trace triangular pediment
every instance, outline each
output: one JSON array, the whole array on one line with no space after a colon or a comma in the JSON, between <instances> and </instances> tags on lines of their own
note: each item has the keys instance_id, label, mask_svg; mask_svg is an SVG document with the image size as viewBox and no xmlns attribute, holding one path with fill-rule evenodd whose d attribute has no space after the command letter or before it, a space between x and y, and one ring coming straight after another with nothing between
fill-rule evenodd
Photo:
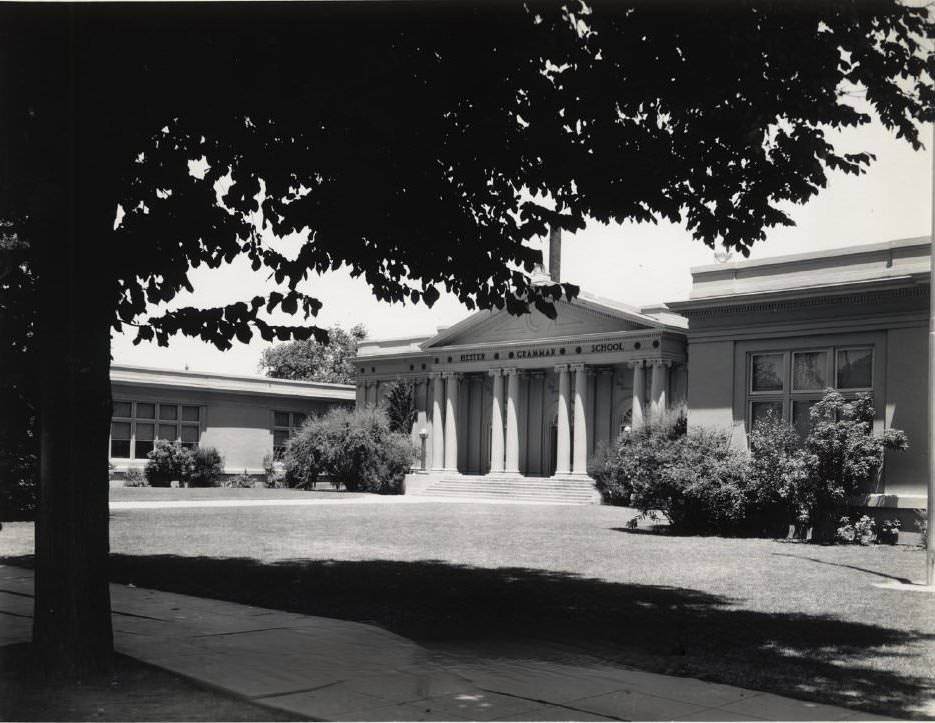
<instances>
[{"instance_id":1,"label":"triangular pediment","mask_svg":"<svg viewBox=\"0 0 935 723\"><path fill-rule=\"evenodd\" d=\"M489 312L478 312L456 325L442 332L424 344L423 348L526 341L592 334L620 332L652 328L656 325L617 309L603 309L598 304L584 302L556 303L557 317L553 320L536 310L521 316L514 316L505 311Z\"/></svg>"}]
</instances>

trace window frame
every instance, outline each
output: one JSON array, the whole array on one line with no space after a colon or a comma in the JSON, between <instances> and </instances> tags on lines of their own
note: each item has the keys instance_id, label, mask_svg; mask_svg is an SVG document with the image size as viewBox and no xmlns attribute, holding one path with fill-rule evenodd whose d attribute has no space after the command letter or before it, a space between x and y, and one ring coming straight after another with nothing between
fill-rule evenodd
<instances>
[{"instance_id":1,"label":"window frame","mask_svg":"<svg viewBox=\"0 0 935 723\"><path fill-rule=\"evenodd\" d=\"M287 432L286 442L295 432L311 415L310 413L284 410L280 409L273 409L271 412L271 421L272 453L275 460L280 460L285 450L285 445L276 445L276 432ZM276 423L276 418L277 414L283 414L288 416L289 426L284 426ZM296 423L296 416L302 417L301 422Z\"/></svg>"},{"instance_id":2,"label":"window frame","mask_svg":"<svg viewBox=\"0 0 935 723\"><path fill-rule=\"evenodd\" d=\"M877 345L873 343L829 344L823 343L777 348L747 349L746 353L747 361L745 389L746 393L744 412L746 430L748 434L752 431L754 422L753 409L754 403L767 402L779 402L782 406L781 418L783 422L795 426L794 407L796 402L817 402L823 397L826 389L834 389L847 398L853 398L862 393L874 393L874 366L877 360ZM838 353L842 351L868 350L870 353L871 387L841 389L837 387L838 373ZM796 354L812 353L824 351L827 355L825 377L832 382L822 389L806 390L794 390L794 361ZM753 363L756 356L783 355L782 375L783 391L753 391Z\"/></svg>"},{"instance_id":3,"label":"window frame","mask_svg":"<svg viewBox=\"0 0 935 723\"><path fill-rule=\"evenodd\" d=\"M833 368L834 374L835 389L843 394L855 394L865 392L873 392L875 380L875 357L873 345L844 345L834 348ZM838 386L838 377L839 373L838 360L838 355L840 352L853 351L863 351L868 349L871 353L870 360L870 387L851 387L843 388Z\"/></svg>"},{"instance_id":4,"label":"window frame","mask_svg":"<svg viewBox=\"0 0 935 723\"><path fill-rule=\"evenodd\" d=\"M158 439L167 439L160 435L160 427L175 426L175 437L169 441L173 442L178 441L188 448L196 449L200 446L204 411L204 405L180 402L171 402L154 399L117 397L112 400L112 408L118 404L130 404L130 417L120 416L112 413L112 422L130 423L130 444L128 457L116 457L112 455L113 443L112 428L109 437L109 458L122 460L135 461L148 459L145 455L141 456L137 455L137 424L153 425L153 444ZM137 416L139 404L152 405L154 413L153 418ZM161 407L176 407L176 418L173 420L161 419ZM198 420L182 420L183 408L193 408L198 410ZM196 430L194 442L182 442L182 427Z\"/></svg>"}]
</instances>

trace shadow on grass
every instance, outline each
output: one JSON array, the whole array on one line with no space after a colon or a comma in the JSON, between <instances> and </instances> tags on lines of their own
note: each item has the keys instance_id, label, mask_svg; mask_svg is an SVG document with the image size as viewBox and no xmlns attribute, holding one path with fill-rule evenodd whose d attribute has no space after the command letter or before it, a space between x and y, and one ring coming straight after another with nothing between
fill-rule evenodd
<instances>
[{"instance_id":1,"label":"shadow on grass","mask_svg":"<svg viewBox=\"0 0 935 723\"><path fill-rule=\"evenodd\" d=\"M916 706L935 697L935 684L925 673L932 661L917 650L931 650L934 636L824 616L759 612L737 608L731 599L689 589L618 583L526 568L476 568L439 561L319 561L289 560L267 563L249 559L135 555L111 557L111 579L121 583L290 611L376 624L437 651L488 658L517 658L632 666L649 671L688 676L903 717L919 716ZM866 665L881 655L907 664ZM0 559L10 564L31 565L31 557Z\"/></svg>"},{"instance_id":2,"label":"shadow on grass","mask_svg":"<svg viewBox=\"0 0 935 723\"><path fill-rule=\"evenodd\" d=\"M907 578L892 575L854 565L832 562L811 557L786 553L770 553L776 556L789 557L808 561L817 564L830 566L850 569L906 584L912 584L911 580Z\"/></svg>"}]
</instances>

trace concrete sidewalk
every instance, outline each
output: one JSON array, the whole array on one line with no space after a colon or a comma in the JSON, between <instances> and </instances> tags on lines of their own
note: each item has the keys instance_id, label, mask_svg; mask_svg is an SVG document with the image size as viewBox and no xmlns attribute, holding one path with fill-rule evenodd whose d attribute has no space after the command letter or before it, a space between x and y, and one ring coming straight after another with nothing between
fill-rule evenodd
<instances>
[{"instance_id":1,"label":"concrete sidewalk","mask_svg":"<svg viewBox=\"0 0 935 723\"><path fill-rule=\"evenodd\" d=\"M717 721L750 720L885 720L878 716L728 686L613 667L573 665L515 658L485 659L434 654L411 641L371 625L277 611L115 584L111 586L116 649L120 652L246 699L318 720L401 721L449 720L454 721L654 720ZM0 565L0 645L26 641L30 638L33 586L32 571Z\"/></svg>"}]
</instances>

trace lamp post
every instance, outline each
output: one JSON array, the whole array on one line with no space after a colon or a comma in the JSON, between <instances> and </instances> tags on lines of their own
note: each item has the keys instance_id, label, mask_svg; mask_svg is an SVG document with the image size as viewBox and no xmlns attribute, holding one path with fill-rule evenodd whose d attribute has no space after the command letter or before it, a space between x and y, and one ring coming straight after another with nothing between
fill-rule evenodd
<instances>
[{"instance_id":1,"label":"lamp post","mask_svg":"<svg viewBox=\"0 0 935 723\"><path fill-rule=\"evenodd\" d=\"M419 434L421 441L421 471L424 472L426 471L426 442L428 434L427 430L423 427L420 431Z\"/></svg>"}]
</instances>

